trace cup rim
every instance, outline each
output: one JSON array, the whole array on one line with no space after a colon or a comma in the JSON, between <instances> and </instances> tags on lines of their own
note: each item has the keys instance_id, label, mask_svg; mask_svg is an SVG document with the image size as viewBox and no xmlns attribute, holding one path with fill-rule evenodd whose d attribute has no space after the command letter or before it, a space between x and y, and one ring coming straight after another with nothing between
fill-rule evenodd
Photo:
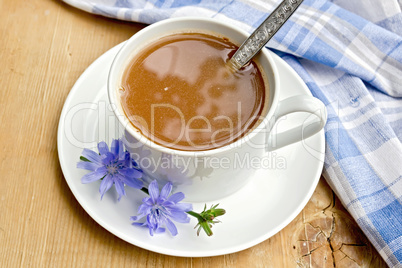
<instances>
[{"instance_id":1,"label":"cup rim","mask_svg":"<svg viewBox=\"0 0 402 268\"><path fill-rule=\"evenodd\" d=\"M165 147L156 143L144 136L129 123L129 120L118 104L117 91L113 82L113 76L118 76L121 69L117 62L119 58L127 48L134 52L135 49L130 48L130 43L134 40L139 38L148 32L163 26L167 24L171 24L183 22L205 22L218 24L227 28L234 32L243 35L246 39L250 34L244 30L236 28L232 25L226 22L212 18L196 17L182 17L180 18L169 18L147 26L136 33L127 40L126 41L115 56L109 70L107 85L108 96L109 102L115 115L124 129L144 146L162 153L172 154L184 157L202 157L220 154L234 149L239 148L256 135L259 130L259 128L254 129L243 137L224 146L212 149L195 151L186 151ZM270 106L263 120L265 122L274 115L278 101L279 81L277 68L270 51L265 47L260 51L261 57L266 57L269 63L275 82L275 86L269 89L274 91ZM147 141L143 143L142 138ZM263 124L263 121L258 124ZM180 31L178 27L177 32Z\"/></svg>"}]
</instances>

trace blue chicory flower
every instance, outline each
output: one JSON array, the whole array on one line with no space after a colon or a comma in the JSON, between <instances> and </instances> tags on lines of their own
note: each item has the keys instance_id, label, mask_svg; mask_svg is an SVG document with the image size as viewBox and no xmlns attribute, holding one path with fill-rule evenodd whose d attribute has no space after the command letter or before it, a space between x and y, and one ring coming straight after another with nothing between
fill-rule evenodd
<instances>
[{"instance_id":1,"label":"blue chicory flower","mask_svg":"<svg viewBox=\"0 0 402 268\"><path fill-rule=\"evenodd\" d=\"M125 195L124 185L135 188L140 189L143 187L143 182L138 179L142 177L142 172L136 168L128 152L124 150L123 144L122 140L118 139L112 141L110 152L106 142L100 142L98 145L99 154L89 149L84 149L82 155L90 162L84 161L77 162L77 168L93 171L83 176L81 180L84 184L93 182L102 179L99 190L101 197L110 189L113 183L119 196L118 200Z\"/></svg>"},{"instance_id":2,"label":"blue chicory flower","mask_svg":"<svg viewBox=\"0 0 402 268\"><path fill-rule=\"evenodd\" d=\"M170 182L164 185L160 193L157 181L155 180L149 184L148 191L150 196L143 199L143 204L141 204L138 210L139 215L129 218L133 221L137 221L146 216L146 220L144 223L134 222L133 225L148 227L151 237L155 233L160 233L164 232L166 227L173 236L176 236L178 232L176 227L172 220L181 223L187 223L191 220L186 212L192 210L192 204L178 203L186 197L182 192L178 192L171 195L170 194L172 190L172 183Z\"/></svg>"}]
</instances>

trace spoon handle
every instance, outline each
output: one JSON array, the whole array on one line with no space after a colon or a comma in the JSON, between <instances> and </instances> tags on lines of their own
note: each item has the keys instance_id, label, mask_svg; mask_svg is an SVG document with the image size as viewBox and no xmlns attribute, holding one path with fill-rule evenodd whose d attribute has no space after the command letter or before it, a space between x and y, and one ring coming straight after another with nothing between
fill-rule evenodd
<instances>
[{"instance_id":1,"label":"spoon handle","mask_svg":"<svg viewBox=\"0 0 402 268\"><path fill-rule=\"evenodd\" d=\"M239 69L250 61L265 45L283 25L289 18L304 0L283 0L280 4L267 18L243 43L236 52L230 60L231 63L235 69Z\"/></svg>"}]
</instances>

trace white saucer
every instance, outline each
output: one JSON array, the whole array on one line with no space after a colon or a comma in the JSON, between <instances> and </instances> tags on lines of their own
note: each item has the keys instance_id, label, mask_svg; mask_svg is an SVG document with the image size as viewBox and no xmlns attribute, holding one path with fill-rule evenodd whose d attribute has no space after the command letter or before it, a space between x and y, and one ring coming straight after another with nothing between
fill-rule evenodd
<instances>
[{"instance_id":1,"label":"white saucer","mask_svg":"<svg viewBox=\"0 0 402 268\"><path fill-rule=\"evenodd\" d=\"M138 190L127 187L127 196L117 203L117 195L113 187L100 201L99 182L88 184L81 184L81 178L87 171L75 168L83 148L94 149L98 141L104 140L110 144L111 138L119 138L121 134L115 117L108 107L106 84L109 67L121 44L107 52L95 61L81 76L72 89L64 105L59 124L58 135L58 150L61 167L69 187L80 204L95 221L119 238L139 247L167 255L193 257L212 256L233 253L253 246L271 237L292 221L308 202L319 180L324 162L325 139L323 131L313 137L271 153L265 163L272 169L260 169L249 184L235 194L217 201L227 212L221 219L222 223L216 224L212 229L214 236L208 237L202 232L198 238L194 227L197 223L194 217L189 224L177 224L179 234L173 238L169 233L159 234L151 237L147 229L131 225L130 216L136 215L138 207L145 194ZM294 71L280 57L274 56L281 79L281 99L294 95L306 94L311 95L306 86ZM295 121L304 120L307 115L300 113L285 120L279 127L286 127ZM194 211L201 212L204 204L193 204Z\"/></svg>"}]
</instances>

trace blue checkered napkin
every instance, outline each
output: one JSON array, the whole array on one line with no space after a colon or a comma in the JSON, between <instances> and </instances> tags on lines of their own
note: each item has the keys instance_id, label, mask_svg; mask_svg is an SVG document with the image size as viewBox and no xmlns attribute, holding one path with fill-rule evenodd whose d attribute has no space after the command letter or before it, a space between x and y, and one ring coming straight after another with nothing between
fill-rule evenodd
<instances>
[{"instance_id":1,"label":"blue checkered napkin","mask_svg":"<svg viewBox=\"0 0 402 268\"><path fill-rule=\"evenodd\" d=\"M269 43L270 47L297 71L314 95L325 103L329 114L328 122L325 128L326 138L326 156L324 168L324 176L359 225L389 266L402 266L402 84L402 17L400 0L331 0L305 0L299 9ZM199 16L212 17L229 22L250 32L266 18L267 14L279 4L280 0L83 0L64 0L65 2L89 12L124 20L151 23L171 17L190 16Z\"/></svg>"}]
</instances>

